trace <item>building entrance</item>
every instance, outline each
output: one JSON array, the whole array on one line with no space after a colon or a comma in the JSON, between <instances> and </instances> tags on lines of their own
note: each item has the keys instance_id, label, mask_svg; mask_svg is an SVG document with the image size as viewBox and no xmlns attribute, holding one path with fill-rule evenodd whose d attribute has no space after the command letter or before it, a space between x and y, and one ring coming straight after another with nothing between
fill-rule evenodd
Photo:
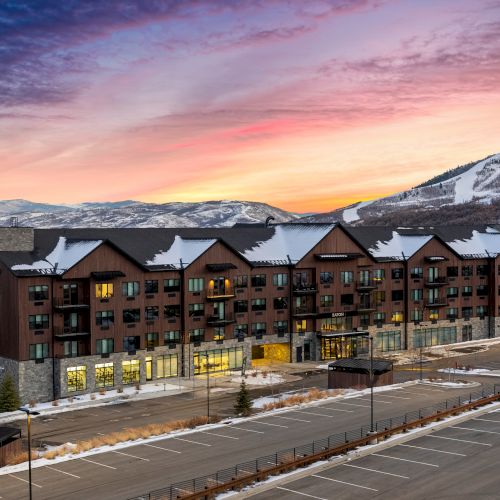
<instances>
[{"instance_id":1,"label":"building entrance","mask_svg":"<svg viewBox=\"0 0 500 500\"><path fill-rule=\"evenodd\" d=\"M355 333L351 334L329 334L321 336L321 360L350 358L357 357L364 354L368 354L369 350L369 342L366 333Z\"/></svg>"}]
</instances>

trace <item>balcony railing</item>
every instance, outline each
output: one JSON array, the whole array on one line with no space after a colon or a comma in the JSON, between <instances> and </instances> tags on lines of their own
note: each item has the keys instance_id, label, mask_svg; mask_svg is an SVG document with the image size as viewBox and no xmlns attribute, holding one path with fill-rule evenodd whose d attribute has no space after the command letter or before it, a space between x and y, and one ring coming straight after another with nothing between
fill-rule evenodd
<instances>
[{"instance_id":1,"label":"balcony railing","mask_svg":"<svg viewBox=\"0 0 500 500\"><path fill-rule=\"evenodd\" d=\"M367 278L369 279L364 279L356 282L356 289L359 290L371 290L377 288L377 287L381 280L377 280L372 278Z\"/></svg>"},{"instance_id":2,"label":"balcony railing","mask_svg":"<svg viewBox=\"0 0 500 500\"><path fill-rule=\"evenodd\" d=\"M448 284L449 282L448 278L444 276L440 276L438 277L430 278L426 278L425 282L425 286L428 287L440 287Z\"/></svg>"},{"instance_id":3,"label":"balcony railing","mask_svg":"<svg viewBox=\"0 0 500 500\"><path fill-rule=\"evenodd\" d=\"M316 307L310 306L296 306L293 311L293 315L296 316L314 316L316 315L318 311Z\"/></svg>"},{"instance_id":4,"label":"balcony railing","mask_svg":"<svg viewBox=\"0 0 500 500\"><path fill-rule=\"evenodd\" d=\"M90 335L90 330L82 326L70 327L66 327L54 326L53 330L56 337L71 337L85 335Z\"/></svg>"},{"instance_id":5,"label":"balcony railing","mask_svg":"<svg viewBox=\"0 0 500 500\"><path fill-rule=\"evenodd\" d=\"M376 309L377 308L375 303L373 302L367 302L365 303L361 303L356 305L356 310L359 312L366 312L375 311Z\"/></svg>"},{"instance_id":6,"label":"balcony railing","mask_svg":"<svg viewBox=\"0 0 500 500\"><path fill-rule=\"evenodd\" d=\"M222 300L231 298L235 296L235 293L233 287L226 287L222 289L207 289L206 291L206 295L207 299L212 300Z\"/></svg>"},{"instance_id":7,"label":"balcony railing","mask_svg":"<svg viewBox=\"0 0 500 500\"><path fill-rule=\"evenodd\" d=\"M438 297L431 299L427 299L425 303L425 306L430 308L435 307L442 307L447 305L447 299L442 297Z\"/></svg>"},{"instance_id":8,"label":"balcony railing","mask_svg":"<svg viewBox=\"0 0 500 500\"><path fill-rule=\"evenodd\" d=\"M66 309L85 308L89 308L90 300L89 296L82 296L75 299L67 299L60 297L53 297L53 307L56 309Z\"/></svg>"},{"instance_id":9,"label":"balcony railing","mask_svg":"<svg viewBox=\"0 0 500 500\"><path fill-rule=\"evenodd\" d=\"M207 325L210 326L221 326L234 323L235 321L234 317L232 313L226 313L223 317L215 316L217 315L212 315L207 317Z\"/></svg>"},{"instance_id":10,"label":"balcony railing","mask_svg":"<svg viewBox=\"0 0 500 500\"><path fill-rule=\"evenodd\" d=\"M293 287L293 293L296 295L314 294L318 291L318 287L317 283L301 283L299 284L294 284Z\"/></svg>"}]
</instances>

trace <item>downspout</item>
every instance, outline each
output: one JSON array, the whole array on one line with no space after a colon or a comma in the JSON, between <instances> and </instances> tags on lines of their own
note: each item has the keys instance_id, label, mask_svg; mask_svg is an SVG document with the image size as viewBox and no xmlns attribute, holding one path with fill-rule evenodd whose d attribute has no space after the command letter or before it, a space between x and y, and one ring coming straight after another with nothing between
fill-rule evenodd
<instances>
[{"instance_id":1,"label":"downspout","mask_svg":"<svg viewBox=\"0 0 500 500\"><path fill-rule=\"evenodd\" d=\"M402 254L404 265L404 294L403 298L404 304L404 342L405 350L408 350L408 332L409 310L409 302L408 298L409 294L409 290L408 267L408 260L405 256L403 251Z\"/></svg>"},{"instance_id":2,"label":"downspout","mask_svg":"<svg viewBox=\"0 0 500 500\"><path fill-rule=\"evenodd\" d=\"M289 302L288 306L289 314L289 359L290 363L293 363L293 330L292 307L293 306L292 302L293 294L292 296L293 284L293 279L292 281L293 276L292 269L293 265L290 256L287 254L289 273Z\"/></svg>"},{"instance_id":3,"label":"downspout","mask_svg":"<svg viewBox=\"0 0 500 500\"><path fill-rule=\"evenodd\" d=\"M52 371L52 400L55 401L56 399L56 383L55 379L56 375L55 362L55 354L54 349L55 351L54 330L54 277L51 277L51 288L52 310L51 333L51 337Z\"/></svg>"},{"instance_id":4,"label":"downspout","mask_svg":"<svg viewBox=\"0 0 500 500\"><path fill-rule=\"evenodd\" d=\"M488 338L492 338L495 337L495 320L494 322L495 314L495 266L494 264L495 260L493 256L486 250L488 265L488 328Z\"/></svg>"},{"instance_id":5,"label":"downspout","mask_svg":"<svg viewBox=\"0 0 500 500\"><path fill-rule=\"evenodd\" d=\"M184 302L185 304L184 295L185 291L184 276L184 268L183 263L181 258L180 260L180 299L181 321L181 332L182 337L181 342L181 375L184 377L189 376L189 373L186 374L186 357L185 353L186 345L186 341L190 341L185 330L185 317Z\"/></svg>"}]
</instances>

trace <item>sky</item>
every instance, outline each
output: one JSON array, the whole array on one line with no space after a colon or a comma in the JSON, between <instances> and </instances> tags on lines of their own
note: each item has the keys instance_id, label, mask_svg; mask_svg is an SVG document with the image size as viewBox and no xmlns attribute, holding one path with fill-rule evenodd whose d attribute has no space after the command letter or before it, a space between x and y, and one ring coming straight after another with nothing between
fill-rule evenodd
<instances>
[{"instance_id":1,"label":"sky","mask_svg":"<svg viewBox=\"0 0 500 500\"><path fill-rule=\"evenodd\" d=\"M158 203L228 199L264 202L294 212L321 212L405 190L448 169L500 151L500 0L110 0L102 1L52 0L0 0L0 199L22 198L40 202L69 203L131 199Z\"/></svg>"}]
</instances>

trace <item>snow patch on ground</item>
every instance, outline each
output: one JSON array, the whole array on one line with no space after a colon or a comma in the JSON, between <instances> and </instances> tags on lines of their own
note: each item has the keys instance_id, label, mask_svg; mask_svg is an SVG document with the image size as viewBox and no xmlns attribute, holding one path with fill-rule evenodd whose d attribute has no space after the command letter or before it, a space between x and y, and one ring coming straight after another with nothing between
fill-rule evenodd
<instances>
[{"instance_id":1,"label":"snow patch on ground","mask_svg":"<svg viewBox=\"0 0 500 500\"><path fill-rule=\"evenodd\" d=\"M244 380L247 385L257 385L261 386L278 384L284 382L284 379L282 375L271 372L265 374L264 372L255 370L248 370L244 377L240 376L231 379L231 382L240 384Z\"/></svg>"},{"instance_id":2,"label":"snow patch on ground","mask_svg":"<svg viewBox=\"0 0 500 500\"><path fill-rule=\"evenodd\" d=\"M487 376L500 377L500 371L492 371L488 369L469 369L449 368L437 369L438 372L455 374L464 375L478 375Z\"/></svg>"}]
</instances>

